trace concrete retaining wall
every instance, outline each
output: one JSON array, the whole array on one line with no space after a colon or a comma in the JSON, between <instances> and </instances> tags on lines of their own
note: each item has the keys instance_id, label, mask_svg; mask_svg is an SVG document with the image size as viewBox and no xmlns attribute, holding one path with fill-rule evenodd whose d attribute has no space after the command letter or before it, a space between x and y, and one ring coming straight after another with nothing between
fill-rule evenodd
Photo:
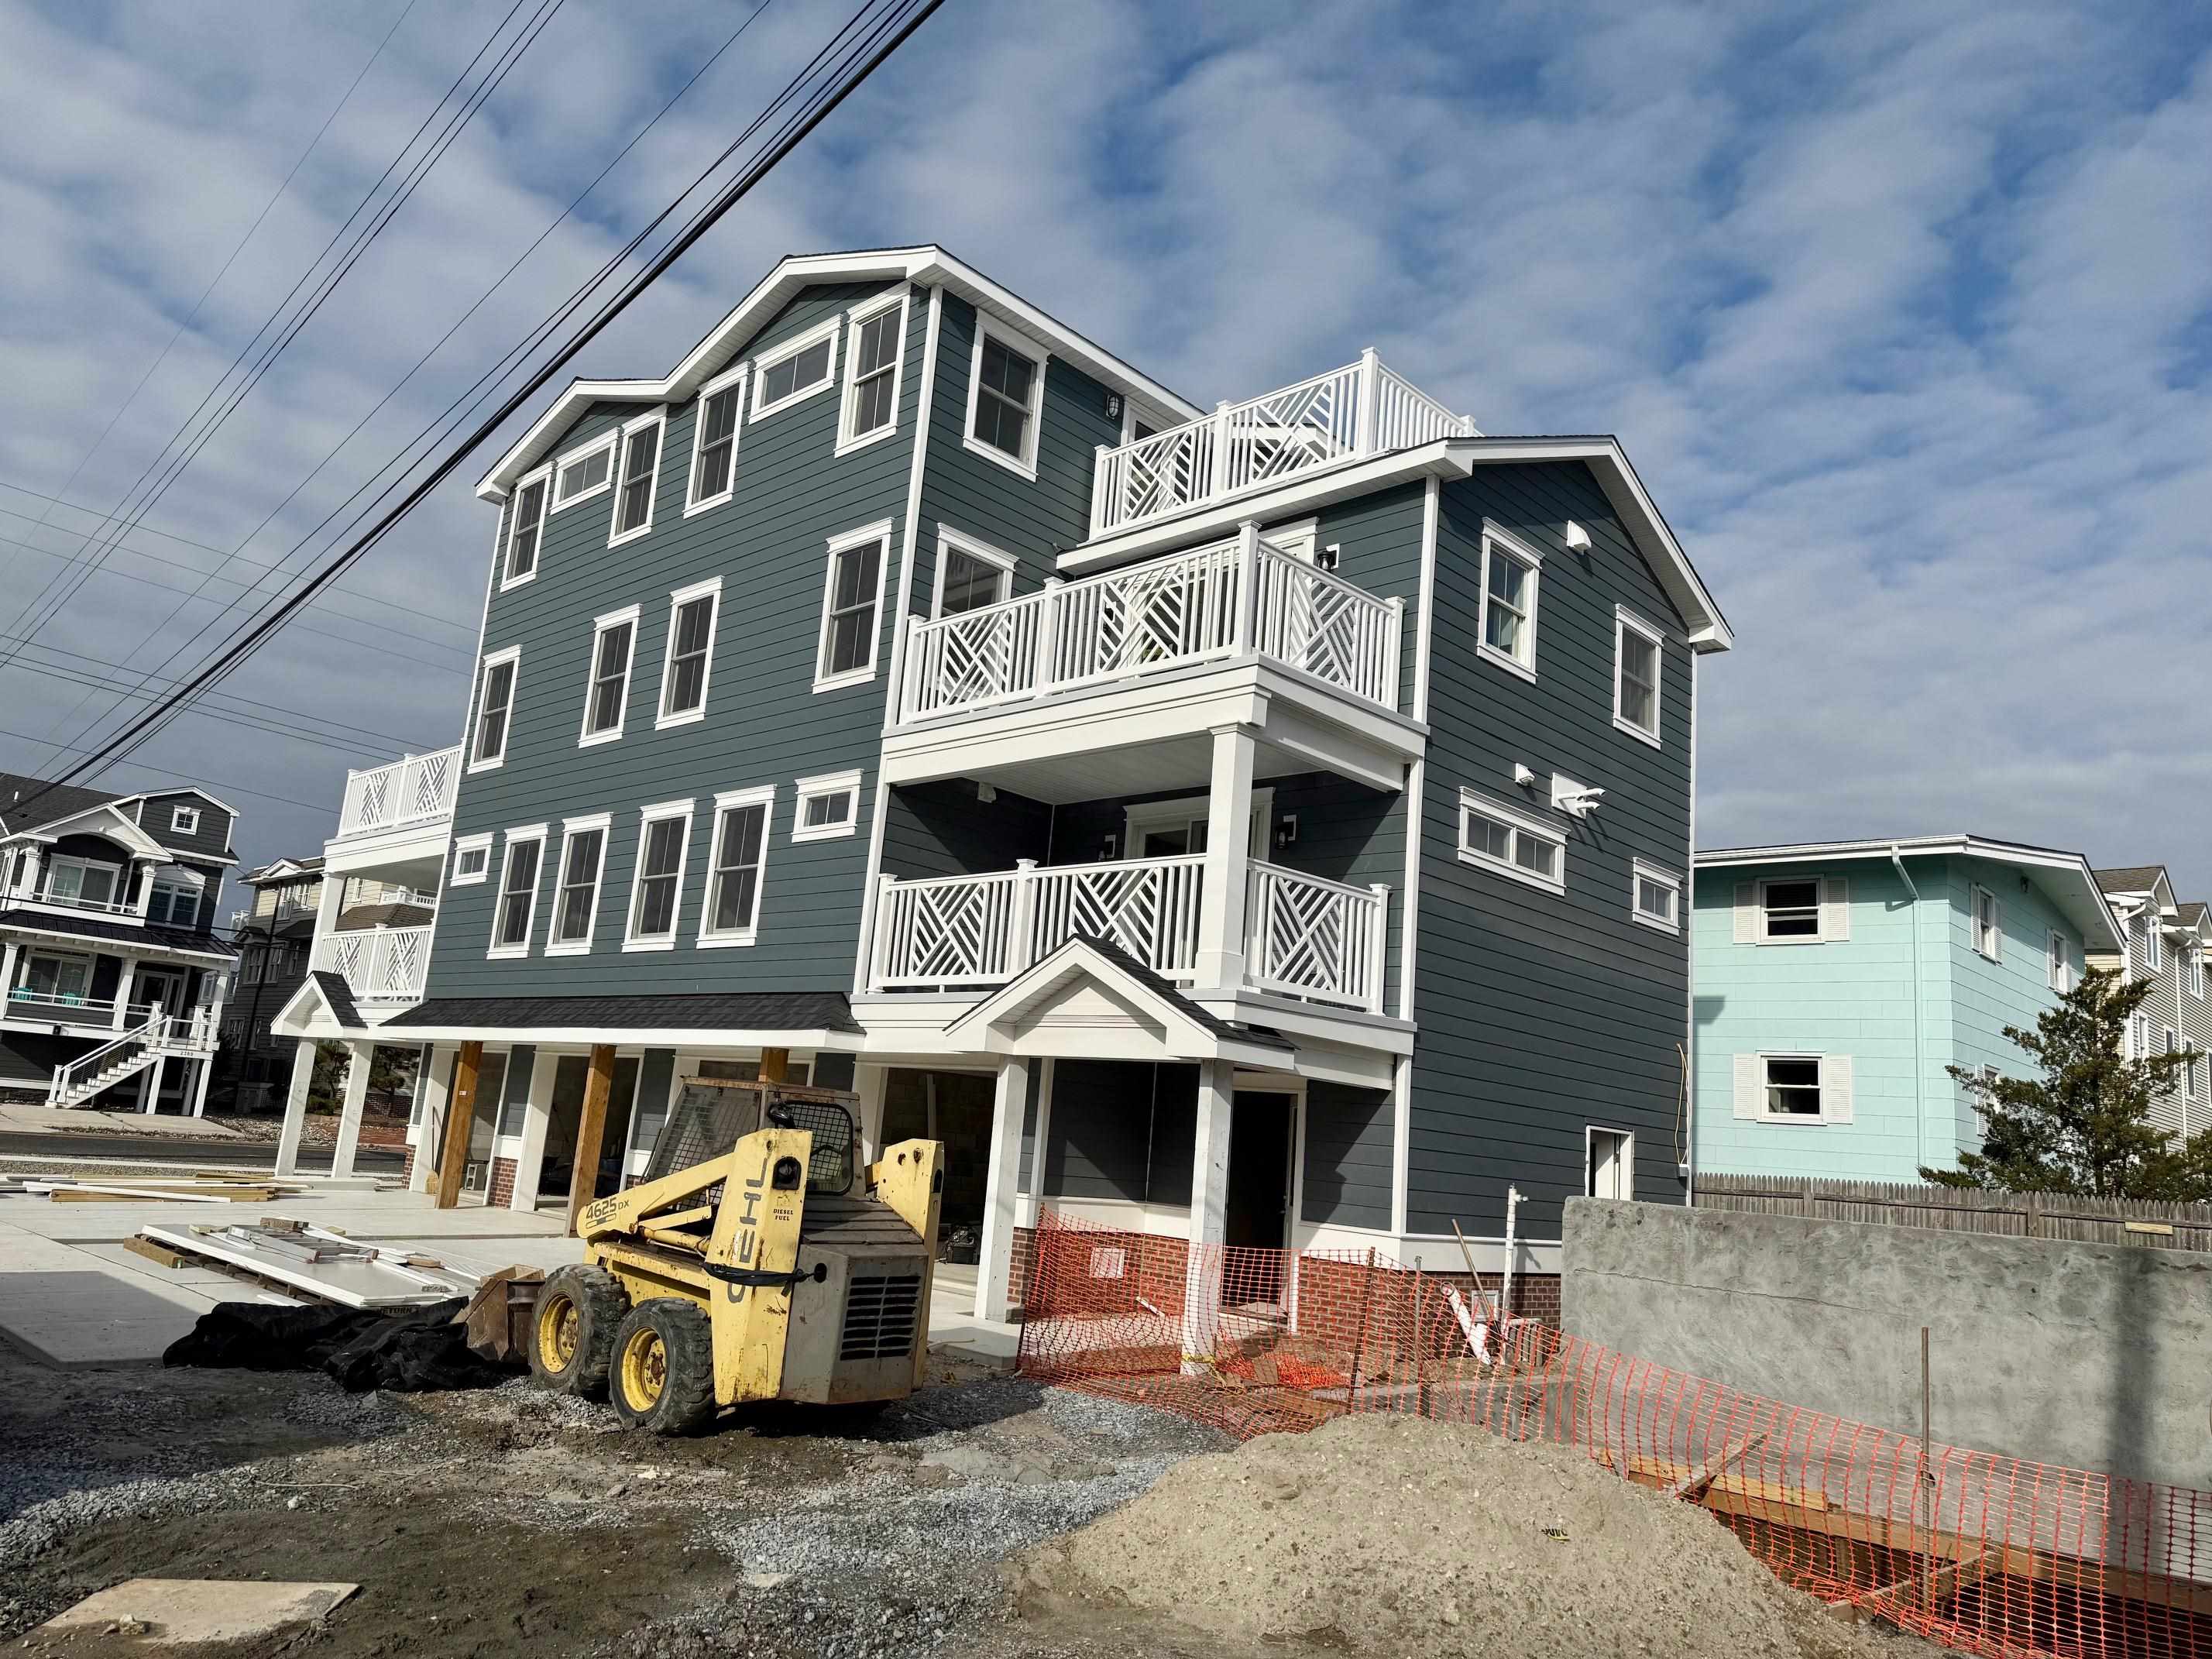
<instances>
[{"instance_id":1,"label":"concrete retaining wall","mask_svg":"<svg viewBox=\"0 0 2212 1659\"><path fill-rule=\"evenodd\" d=\"M1942 1443L2137 1479L2212 1489L2212 1254L2037 1240L1578 1199L1566 1206L1562 1324L1568 1334L1761 1395L1893 1430L1918 1431L1921 1327L1931 1328L1934 1437Z\"/></svg>"}]
</instances>

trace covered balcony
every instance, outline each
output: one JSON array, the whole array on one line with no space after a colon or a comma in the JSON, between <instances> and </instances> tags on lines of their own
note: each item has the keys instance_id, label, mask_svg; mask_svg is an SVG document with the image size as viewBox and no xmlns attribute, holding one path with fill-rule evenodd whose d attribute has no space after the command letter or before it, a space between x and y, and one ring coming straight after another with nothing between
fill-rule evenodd
<instances>
[{"instance_id":1,"label":"covered balcony","mask_svg":"<svg viewBox=\"0 0 2212 1659\"><path fill-rule=\"evenodd\" d=\"M421 1000L430 951L432 927L422 927L367 929L327 934L316 944L313 965L316 969L337 973L344 980L356 1002L367 1012L382 1008L392 1011Z\"/></svg>"},{"instance_id":2,"label":"covered balcony","mask_svg":"<svg viewBox=\"0 0 2212 1659\"><path fill-rule=\"evenodd\" d=\"M386 836L394 833L427 830L441 835L452 815L461 769L459 745L422 755L409 756L381 767L349 772L342 804L336 840Z\"/></svg>"},{"instance_id":3,"label":"covered balcony","mask_svg":"<svg viewBox=\"0 0 2212 1659\"><path fill-rule=\"evenodd\" d=\"M1267 489L1330 467L1443 438L1480 435L1470 418L1456 415L1384 366L1371 349L1350 365L1240 403L1221 404L1212 415L1097 452L1091 532L1094 540Z\"/></svg>"}]
</instances>

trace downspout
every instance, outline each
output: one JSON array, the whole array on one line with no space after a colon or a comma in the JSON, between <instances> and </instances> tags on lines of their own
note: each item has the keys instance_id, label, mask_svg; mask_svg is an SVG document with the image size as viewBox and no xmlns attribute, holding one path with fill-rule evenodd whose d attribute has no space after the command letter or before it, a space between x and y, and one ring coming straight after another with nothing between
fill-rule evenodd
<instances>
[{"instance_id":1,"label":"downspout","mask_svg":"<svg viewBox=\"0 0 2212 1659\"><path fill-rule=\"evenodd\" d=\"M1893 842L1889 851L1893 865L1905 887L1911 904L1911 922L1912 987L1916 1170L1926 1166L1924 1097L1926 1082L1923 1038L1923 1011L1924 988L1921 977L1921 945L1917 908L1921 896L1902 860L1899 846Z\"/></svg>"}]
</instances>

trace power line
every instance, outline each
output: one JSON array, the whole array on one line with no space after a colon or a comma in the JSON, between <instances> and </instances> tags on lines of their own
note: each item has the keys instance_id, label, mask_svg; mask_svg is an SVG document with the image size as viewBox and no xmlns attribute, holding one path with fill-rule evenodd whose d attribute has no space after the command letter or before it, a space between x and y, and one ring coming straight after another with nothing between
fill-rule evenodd
<instances>
[{"instance_id":1,"label":"power line","mask_svg":"<svg viewBox=\"0 0 2212 1659\"><path fill-rule=\"evenodd\" d=\"M232 783L227 783L141 763L125 763L161 776L230 793L245 794L318 812L328 813L329 803L313 804ZM19 811L24 806L39 799L56 787L56 782L43 781L40 787L12 803L10 810ZM0 737L13 738L44 744L48 740L0 727ZM91 751L70 747L63 752L87 753Z\"/></svg>"}]
</instances>

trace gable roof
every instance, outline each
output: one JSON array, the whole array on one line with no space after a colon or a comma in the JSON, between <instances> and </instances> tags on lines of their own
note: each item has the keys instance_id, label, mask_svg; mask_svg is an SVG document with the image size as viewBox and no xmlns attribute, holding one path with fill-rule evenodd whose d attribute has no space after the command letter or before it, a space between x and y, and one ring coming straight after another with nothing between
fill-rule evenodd
<instances>
[{"instance_id":1,"label":"gable roof","mask_svg":"<svg viewBox=\"0 0 2212 1659\"><path fill-rule=\"evenodd\" d=\"M265 865L242 873L237 878L241 884L249 884L319 873L325 866L323 857L319 856L298 859L279 858Z\"/></svg>"},{"instance_id":2,"label":"gable roof","mask_svg":"<svg viewBox=\"0 0 2212 1659\"><path fill-rule=\"evenodd\" d=\"M53 784L24 775L0 772L0 830L11 834L78 815L92 808L129 799L109 792L86 789L70 785ZM27 810L20 805L27 799L30 803Z\"/></svg>"},{"instance_id":3,"label":"gable roof","mask_svg":"<svg viewBox=\"0 0 2212 1659\"><path fill-rule=\"evenodd\" d=\"M2207 916L2207 906L2203 902L2181 902L2178 908L2179 919L2182 927L2192 929L2202 929Z\"/></svg>"},{"instance_id":4,"label":"gable roof","mask_svg":"<svg viewBox=\"0 0 2212 1659\"><path fill-rule=\"evenodd\" d=\"M476 486L479 498L501 502L517 481L551 453L574 420L594 402L622 402L646 404L684 401L739 356L755 335L805 288L819 283L902 281L922 287L940 286L1036 340L1064 361L1148 407L1170 424L1197 418L1205 411L934 244L911 247L787 256L661 380L574 380Z\"/></svg>"},{"instance_id":5,"label":"gable roof","mask_svg":"<svg viewBox=\"0 0 2212 1659\"><path fill-rule=\"evenodd\" d=\"M2152 893L2166 875L2163 866L2124 866L2098 869L2094 873L2100 890L2110 894Z\"/></svg>"}]
</instances>

